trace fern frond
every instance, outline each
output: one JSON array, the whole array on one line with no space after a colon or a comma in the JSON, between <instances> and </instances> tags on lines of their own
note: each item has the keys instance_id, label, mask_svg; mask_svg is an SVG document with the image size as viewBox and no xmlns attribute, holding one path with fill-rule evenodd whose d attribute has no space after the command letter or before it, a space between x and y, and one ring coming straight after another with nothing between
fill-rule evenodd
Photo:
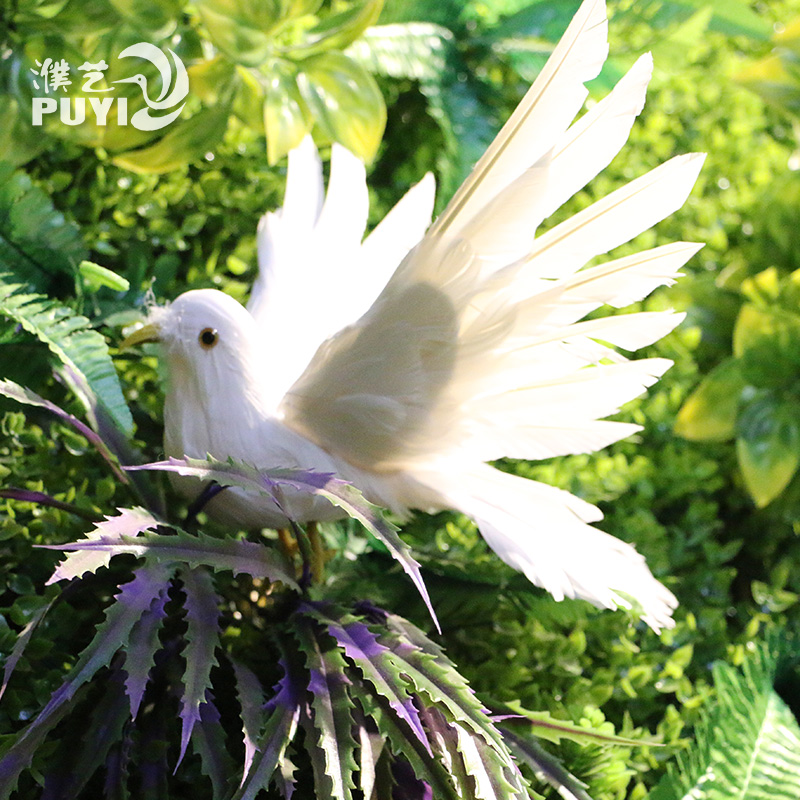
<instances>
[{"instance_id":1,"label":"fern frond","mask_svg":"<svg viewBox=\"0 0 800 800\"><path fill-rule=\"evenodd\" d=\"M122 392L118 377L103 336L91 328L89 320L42 295L28 293L23 285L10 282L8 275L0 275L0 313L13 321L45 343L64 367L64 378L84 406L93 428L99 429L95 408L97 402L102 406L119 429L128 436L132 435L133 421ZM73 375L78 376L84 380L74 380ZM91 395L87 396L87 387Z\"/></svg>"},{"instance_id":2,"label":"fern frond","mask_svg":"<svg viewBox=\"0 0 800 800\"><path fill-rule=\"evenodd\" d=\"M13 272L15 280L24 282L40 291L45 291L54 278L61 274L76 275L79 263L87 256L78 227L57 211L44 191L35 186L25 173L13 170L9 164L3 163L0 167L0 270Z\"/></svg>"},{"instance_id":3,"label":"fern frond","mask_svg":"<svg viewBox=\"0 0 800 800\"><path fill-rule=\"evenodd\" d=\"M651 795L652 800L794 800L800 796L800 725L790 709L773 688L781 652L775 641L759 644L740 669L724 663L715 664L713 672L717 695L716 702L697 728L695 749L678 758L678 764L659 784Z\"/></svg>"}]
</instances>

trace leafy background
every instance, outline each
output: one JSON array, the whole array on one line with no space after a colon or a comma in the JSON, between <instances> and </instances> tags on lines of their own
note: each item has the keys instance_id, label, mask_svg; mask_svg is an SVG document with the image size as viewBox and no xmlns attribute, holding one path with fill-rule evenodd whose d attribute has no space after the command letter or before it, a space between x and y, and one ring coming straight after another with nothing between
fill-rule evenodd
<instances>
[{"instance_id":1,"label":"leafy background","mask_svg":"<svg viewBox=\"0 0 800 800\"><path fill-rule=\"evenodd\" d=\"M260 214L281 201L285 152L310 129L321 146L340 140L369 161L373 225L412 182L434 170L442 206L532 80L577 6L576 2L509 0L363 3L107 0L11 0L0 7L0 356L3 378L25 386L99 430L113 455L96 450L88 433L39 405L0 400L0 478L4 495L0 533L0 650L10 656L21 630L49 609L19 660L0 707L1 742L9 748L76 664L134 559L123 555L89 576L50 609L59 587L47 585L59 555L34 546L78 541L104 513L158 499L161 482L111 471L114 453L142 463L160 458L161 400L156 353L118 353L122 327L140 317L147 292L170 299L186 289L214 286L245 300L255 269L255 227ZM323 529L325 598L340 609L359 599L403 615L433 637L489 708L521 707L631 741L612 747L570 736L546 744L596 799L679 799L700 781L699 797L798 797L797 786L775 776L798 773L796 634L800 609L800 364L798 143L800 6L790 0L756 3L691 0L621 0L610 4L611 60L592 90L600 97L642 50L654 50L656 69L646 107L620 157L561 213L573 212L677 152L707 151L710 156L686 207L635 242L636 249L675 239L706 242L679 285L648 300L645 306L687 309L688 321L652 350L676 361L663 380L622 415L645 426L643 434L595 454L506 467L568 489L604 509L604 529L634 543L680 600L676 628L657 637L624 613L599 612L580 602L555 603L496 560L468 521L455 515L416 516L401 532L422 569L443 633L436 634L419 594L381 542L351 522ZM115 52L140 39L171 43L190 68L192 95L180 123L152 136L127 128L30 128L30 70L43 55L77 61ZM265 644L264 620L274 601L261 579L222 572L215 577L225 622L219 646L277 681L274 646ZM221 796L199 751L192 748L173 778L178 752L154 734L142 764L170 763L159 784L138 786L140 797ZM19 785L19 797L40 796L43 771L64 763L82 736L87 759L98 731L66 719L44 739ZM162 641L186 640L176 591L162 599L170 616ZM147 696L175 737L181 738L176 698ZM223 692L217 703L225 726L245 708ZM125 396L108 374L106 341ZM166 511L178 520L184 511L169 494ZM47 797L71 796L50 780ZM80 709L97 702L88 683ZM63 504L32 503L39 491ZM205 532L224 534L202 519Z\"/></svg>"}]
</instances>

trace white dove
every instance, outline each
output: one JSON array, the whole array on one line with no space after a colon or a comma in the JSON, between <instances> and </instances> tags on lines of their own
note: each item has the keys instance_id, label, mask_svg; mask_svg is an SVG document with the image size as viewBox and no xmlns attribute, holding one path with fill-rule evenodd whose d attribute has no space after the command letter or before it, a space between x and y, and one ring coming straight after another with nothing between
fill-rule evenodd
<instances>
[{"instance_id":1,"label":"white dove","mask_svg":"<svg viewBox=\"0 0 800 800\"><path fill-rule=\"evenodd\" d=\"M259 274L247 309L218 290L189 290L168 306L151 309L148 323L125 342L161 340L166 358L165 449L169 456L232 458L260 467L301 468L333 473L357 486L372 502L396 511L456 509L471 517L496 555L557 598L577 597L606 608L641 606L642 618L655 630L671 625L676 597L656 580L635 548L589 525L603 516L594 506L560 489L495 470L484 462L504 457L535 459L597 450L640 429L636 425L601 420L653 384L672 363L657 357L630 362L608 344L632 351L659 340L683 318L674 312L638 313L580 321L603 304L622 307L673 281L699 245L679 242L586 268L587 262L636 236L682 206L703 164L701 153L676 157L535 238L538 225L605 167L623 145L642 106L653 65L649 55L641 57L611 93L570 126L588 94L583 84L597 75L607 55L607 20L602 0L585 0L539 77L442 214L428 230L435 188L429 175L410 191L362 243L368 204L364 166L341 146L333 146L330 178L324 202L321 164L310 138L290 154L284 207L263 217L258 231ZM287 521L267 497L230 488L212 500L208 510L224 520L251 527L283 527ZM298 495L288 497L290 513L298 521L332 519L341 514L326 501ZM182 492L198 494L196 478L175 478Z\"/></svg>"}]
</instances>

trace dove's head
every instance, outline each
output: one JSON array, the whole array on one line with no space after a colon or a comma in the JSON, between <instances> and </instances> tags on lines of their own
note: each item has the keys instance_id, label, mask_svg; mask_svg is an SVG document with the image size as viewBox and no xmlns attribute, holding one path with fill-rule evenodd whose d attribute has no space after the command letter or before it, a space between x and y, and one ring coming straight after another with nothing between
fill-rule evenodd
<instances>
[{"instance_id":1,"label":"dove's head","mask_svg":"<svg viewBox=\"0 0 800 800\"><path fill-rule=\"evenodd\" d=\"M209 451L222 458L227 456L214 440L217 432L251 424L260 413L261 387L265 372L262 365L264 354L259 329L250 313L234 299L216 290L204 289L186 292L170 304L152 308L146 325L126 338L123 347L153 340L161 344L167 372L167 386L165 408L165 430L168 452L203 457Z\"/></svg>"}]
</instances>

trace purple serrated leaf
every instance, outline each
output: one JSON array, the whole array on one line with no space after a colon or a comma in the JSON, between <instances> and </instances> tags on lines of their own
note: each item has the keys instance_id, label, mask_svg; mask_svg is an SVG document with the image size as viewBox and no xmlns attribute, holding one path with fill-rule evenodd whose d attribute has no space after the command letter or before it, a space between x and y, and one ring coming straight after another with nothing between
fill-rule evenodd
<instances>
[{"instance_id":1,"label":"purple serrated leaf","mask_svg":"<svg viewBox=\"0 0 800 800\"><path fill-rule=\"evenodd\" d=\"M577 778L566 770L558 758L546 750L531 738L518 735L509 728L501 728L503 737L518 760L528 765L535 774L555 788L565 800L593 800L586 790L586 786Z\"/></svg>"},{"instance_id":2,"label":"purple serrated leaf","mask_svg":"<svg viewBox=\"0 0 800 800\"><path fill-rule=\"evenodd\" d=\"M261 684L256 675L248 668L234 659L230 659L235 674L238 697L241 709L242 730L245 753L243 769L243 775L247 774L251 767L257 748L256 742L259 731L262 729L264 720L264 696Z\"/></svg>"},{"instance_id":3,"label":"purple serrated leaf","mask_svg":"<svg viewBox=\"0 0 800 800\"><path fill-rule=\"evenodd\" d=\"M254 800L262 788L266 788L276 769L283 766L286 749L296 733L305 702L301 697L302 691L284 659L280 659L279 663L285 672L276 686L277 691L265 706L267 720L257 743L257 754L249 771L244 775L241 784L231 800Z\"/></svg>"},{"instance_id":4,"label":"purple serrated leaf","mask_svg":"<svg viewBox=\"0 0 800 800\"><path fill-rule=\"evenodd\" d=\"M244 540L220 539L202 534L190 534L180 531L173 535L165 535L146 533L138 537L131 537L122 535L106 536L91 540L83 540L56 545L36 545L41 548L71 551L108 551L108 558L118 554L129 553L139 557L147 556L162 562L183 562L193 566L208 566L215 570L231 570L235 574L245 573L257 578L266 578L271 581L279 581L290 588L299 589L296 580L288 574L285 563L275 551L261 544Z\"/></svg>"},{"instance_id":5,"label":"purple serrated leaf","mask_svg":"<svg viewBox=\"0 0 800 800\"><path fill-rule=\"evenodd\" d=\"M397 534L394 526L382 517L378 508L367 501L355 486L331 474L299 469L261 469L229 459L227 462L186 458L182 459L171 457L164 461L126 468L130 470L148 469L165 471L215 481L221 485L232 485L266 494L274 501L283 514L291 520L291 515L286 512L283 492L286 487L296 492L323 497L361 523L383 543L409 576L422 597L437 629L441 630L417 561L413 558L410 548Z\"/></svg>"},{"instance_id":6,"label":"purple serrated leaf","mask_svg":"<svg viewBox=\"0 0 800 800\"><path fill-rule=\"evenodd\" d=\"M430 754L431 747L415 706L406 685L400 678L400 669L390 649L379 642L377 636L363 623L355 621L344 624L329 616L319 606L309 603L302 603L298 610L322 622L347 656L363 674L379 694L386 698L394 712L409 725L415 735Z\"/></svg>"},{"instance_id":7,"label":"purple serrated leaf","mask_svg":"<svg viewBox=\"0 0 800 800\"><path fill-rule=\"evenodd\" d=\"M105 521L97 523L94 529L87 534L87 539L63 545L36 545L45 549L77 550L58 564L53 574L47 581L46 586L65 579L80 577L89 572L95 572L102 567L107 567L114 552L100 548L81 548L73 545L98 543L110 538L135 537L146 530L155 529L161 522L144 509L137 507L128 509L119 509L120 515L113 517L106 517Z\"/></svg>"},{"instance_id":8,"label":"purple serrated leaf","mask_svg":"<svg viewBox=\"0 0 800 800\"><path fill-rule=\"evenodd\" d=\"M135 719L139 710L154 662L155 654L160 646L158 634L166 614L169 584L165 584L158 595L153 601L149 609L144 613L131 632L126 649L126 659L123 668L126 674L125 689L130 701L131 717Z\"/></svg>"},{"instance_id":9,"label":"purple serrated leaf","mask_svg":"<svg viewBox=\"0 0 800 800\"><path fill-rule=\"evenodd\" d=\"M211 780L214 800L218 800L225 796L232 765L230 757L225 748L225 737L220 715L211 692L207 692L207 699L200 707L200 718L192 733L193 748L199 753L203 773Z\"/></svg>"},{"instance_id":10,"label":"purple serrated leaf","mask_svg":"<svg viewBox=\"0 0 800 800\"><path fill-rule=\"evenodd\" d=\"M200 707L207 699L207 693L211 686L211 670L216 663L215 650L219 642L219 599L215 591L210 574L204 569L181 568L179 575L183 584L184 604L187 627L185 636L186 644L183 655L186 663L183 679L184 690L180 714L182 729L180 752L176 768L183 760L193 728L200 718Z\"/></svg>"},{"instance_id":11,"label":"purple serrated leaf","mask_svg":"<svg viewBox=\"0 0 800 800\"><path fill-rule=\"evenodd\" d=\"M171 569L163 565L149 564L138 569L130 582L123 584L112 605L108 608L104 622L99 625L96 634L62 684L52 695L50 700L32 723L19 735L14 743L0 758L0 796L15 785L20 772L27 767L44 738L71 708L77 692L103 667L109 664L113 656L127 639L133 627L171 576Z\"/></svg>"}]
</instances>

